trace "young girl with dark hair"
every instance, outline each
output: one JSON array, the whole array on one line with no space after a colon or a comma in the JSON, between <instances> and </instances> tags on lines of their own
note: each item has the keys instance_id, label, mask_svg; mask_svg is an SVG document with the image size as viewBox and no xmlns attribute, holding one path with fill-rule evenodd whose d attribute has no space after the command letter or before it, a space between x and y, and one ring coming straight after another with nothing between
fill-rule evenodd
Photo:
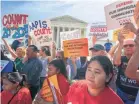
<instances>
[{"instance_id":1,"label":"young girl with dark hair","mask_svg":"<svg viewBox=\"0 0 139 104\"><path fill-rule=\"evenodd\" d=\"M67 104L123 104L122 100L120 99L112 89L108 87L108 85L110 82L112 78L113 74L113 66L111 62L108 57L104 56L96 56L90 59L85 76L85 80L80 81L73 84L70 89L67 95L68 100Z\"/></svg>"},{"instance_id":2,"label":"young girl with dark hair","mask_svg":"<svg viewBox=\"0 0 139 104\"><path fill-rule=\"evenodd\" d=\"M69 88L69 83L67 79L67 74L65 65L63 60L59 59L55 59L51 61L48 66L48 77L46 77L45 81L44 79L44 83L42 87L42 88L38 94L34 102L34 104L66 104L66 100L67 100L66 96L68 92ZM49 78L55 75L56 75L57 82L58 82L59 89L60 90L56 89L56 86L53 87L55 87L53 91L53 88L51 86L51 84L53 84L50 80L49 82ZM47 95L48 93L47 97L43 97L45 96L41 93L45 86L47 90L46 91ZM46 83L47 83L47 87L46 87ZM55 94L53 92L54 90Z\"/></svg>"},{"instance_id":3,"label":"young girl with dark hair","mask_svg":"<svg viewBox=\"0 0 139 104\"><path fill-rule=\"evenodd\" d=\"M2 78L3 82L3 91L1 93L1 104L32 104L32 100L31 97L30 92L25 86L26 80L26 76L24 75L22 75L17 72L13 72L8 74L6 74L8 75Z\"/></svg>"}]
</instances>

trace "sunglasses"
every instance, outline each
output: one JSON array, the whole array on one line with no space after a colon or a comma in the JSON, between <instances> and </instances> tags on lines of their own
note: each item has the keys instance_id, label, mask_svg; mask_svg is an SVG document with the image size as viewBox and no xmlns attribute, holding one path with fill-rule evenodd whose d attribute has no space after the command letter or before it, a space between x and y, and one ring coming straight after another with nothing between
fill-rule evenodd
<instances>
[{"instance_id":1,"label":"sunglasses","mask_svg":"<svg viewBox=\"0 0 139 104\"><path fill-rule=\"evenodd\" d=\"M61 57L60 56L56 56L57 59L61 59Z\"/></svg>"},{"instance_id":2,"label":"sunglasses","mask_svg":"<svg viewBox=\"0 0 139 104\"><path fill-rule=\"evenodd\" d=\"M129 47L134 47L134 44L128 44L123 46L124 48Z\"/></svg>"}]
</instances>

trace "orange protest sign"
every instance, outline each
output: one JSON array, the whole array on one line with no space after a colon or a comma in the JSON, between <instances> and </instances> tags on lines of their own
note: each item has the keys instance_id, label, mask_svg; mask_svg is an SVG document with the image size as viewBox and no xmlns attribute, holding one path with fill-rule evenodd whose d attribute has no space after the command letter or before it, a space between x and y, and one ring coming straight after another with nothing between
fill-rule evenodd
<instances>
[{"instance_id":1,"label":"orange protest sign","mask_svg":"<svg viewBox=\"0 0 139 104\"><path fill-rule=\"evenodd\" d=\"M45 79L42 87L40 93L41 97L48 102L53 102L54 101L53 96L53 94L50 87L49 83L47 79Z\"/></svg>"},{"instance_id":2,"label":"orange protest sign","mask_svg":"<svg viewBox=\"0 0 139 104\"><path fill-rule=\"evenodd\" d=\"M78 56L76 57L81 56L88 56L88 39L86 38L80 38L82 39L77 39L71 40L63 41L64 49L64 57L75 57Z\"/></svg>"},{"instance_id":3,"label":"orange protest sign","mask_svg":"<svg viewBox=\"0 0 139 104\"><path fill-rule=\"evenodd\" d=\"M133 39L134 37L134 33L133 33L129 31L130 32L126 32L125 30L122 30L123 32L122 32L124 35L125 37L125 39L130 39L128 38L132 39L131 38ZM113 33L113 41L117 41L118 39L118 35L120 31L121 33L121 31L121 29L116 29L118 30L114 30ZM124 34L123 31L124 33L124 31L125 31L125 32Z\"/></svg>"},{"instance_id":4,"label":"orange protest sign","mask_svg":"<svg viewBox=\"0 0 139 104\"><path fill-rule=\"evenodd\" d=\"M55 89L59 91L59 88L57 79L57 75L54 75L52 76L47 79L45 79L41 90L41 97L45 99L45 100L49 102L53 102L54 100L53 95L54 97L54 92L53 94L50 83L52 83L54 87L55 88L57 88ZM56 97L56 94L55 95Z\"/></svg>"},{"instance_id":5,"label":"orange protest sign","mask_svg":"<svg viewBox=\"0 0 139 104\"><path fill-rule=\"evenodd\" d=\"M57 79L57 75L54 75L48 78L49 82L53 84L56 89L59 90L59 87Z\"/></svg>"}]
</instances>

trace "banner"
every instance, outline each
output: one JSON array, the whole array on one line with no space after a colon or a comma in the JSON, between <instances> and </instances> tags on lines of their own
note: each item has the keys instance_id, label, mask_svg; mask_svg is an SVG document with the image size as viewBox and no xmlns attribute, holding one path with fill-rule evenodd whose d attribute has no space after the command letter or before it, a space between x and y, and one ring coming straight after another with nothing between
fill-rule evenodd
<instances>
[{"instance_id":1,"label":"banner","mask_svg":"<svg viewBox=\"0 0 139 104\"><path fill-rule=\"evenodd\" d=\"M1 62L0 67L0 72L4 69L9 62L9 61L4 60L0 60L0 64Z\"/></svg>"},{"instance_id":2,"label":"banner","mask_svg":"<svg viewBox=\"0 0 139 104\"><path fill-rule=\"evenodd\" d=\"M78 39L81 38L81 31L78 29L76 30L64 32L60 32L60 36L61 44L61 48L63 51L63 41L66 40Z\"/></svg>"},{"instance_id":3,"label":"banner","mask_svg":"<svg viewBox=\"0 0 139 104\"><path fill-rule=\"evenodd\" d=\"M2 19L3 29L2 38L6 38L14 40L22 39L23 40L22 42L26 47L28 43L28 15L22 14L7 14L9 15L4 15Z\"/></svg>"},{"instance_id":4,"label":"banner","mask_svg":"<svg viewBox=\"0 0 139 104\"><path fill-rule=\"evenodd\" d=\"M50 20L43 20L45 21L38 20L40 21L35 21L31 23L30 21L29 26L30 34L33 38L33 41L35 41L35 45L40 46L49 46L51 44L52 40L52 33Z\"/></svg>"},{"instance_id":5,"label":"banner","mask_svg":"<svg viewBox=\"0 0 139 104\"><path fill-rule=\"evenodd\" d=\"M134 23L133 14L134 14L134 10L136 6L136 2L138 1L135 0L129 0L125 1L118 1L114 3L109 5L104 8L105 10L106 22L108 31L109 30L111 30L119 28L125 24L126 22L130 22Z\"/></svg>"},{"instance_id":6,"label":"banner","mask_svg":"<svg viewBox=\"0 0 139 104\"><path fill-rule=\"evenodd\" d=\"M88 39L87 38L83 38L81 39L77 39L71 40L63 41L64 51L64 57L77 57L84 56L88 56Z\"/></svg>"}]
</instances>

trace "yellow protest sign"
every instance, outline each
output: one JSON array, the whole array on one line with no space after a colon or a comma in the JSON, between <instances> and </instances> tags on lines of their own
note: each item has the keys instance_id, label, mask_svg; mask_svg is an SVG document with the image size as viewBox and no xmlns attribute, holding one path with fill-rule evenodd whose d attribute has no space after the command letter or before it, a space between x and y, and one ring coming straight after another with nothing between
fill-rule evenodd
<instances>
[{"instance_id":1,"label":"yellow protest sign","mask_svg":"<svg viewBox=\"0 0 139 104\"><path fill-rule=\"evenodd\" d=\"M119 32L123 31L122 32L124 35L126 40L127 39L132 38L133 39L134 37L134 33L131 32L127 30L128 31L124 30L119 29L115 30L113 32L113 41L117 41L118 40L118 36Z\"/></svg>"},{"instance_id":2,"label":"yellow protest sign","mask_svg":"<svg viewBox=\"0 0 139 104\"><path fill-rule=\"evenodd\" d=\"M57 75L54 75L48 78L48 80L54 85L57 90L61 90L59 88L57 77Z\"/></svg>"}]
</instances>

